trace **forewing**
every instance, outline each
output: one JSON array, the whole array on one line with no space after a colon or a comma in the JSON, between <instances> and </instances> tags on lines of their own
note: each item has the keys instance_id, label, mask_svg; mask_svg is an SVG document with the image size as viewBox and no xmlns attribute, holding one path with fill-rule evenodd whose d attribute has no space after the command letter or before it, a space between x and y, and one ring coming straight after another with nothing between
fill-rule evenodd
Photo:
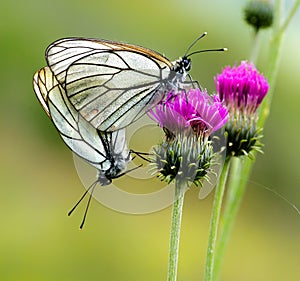
<instances>
[{"instance_id":1,"label":"forewing","mask_svg":"<svg viewBox=\"0 0 300 281\"><path fill-rule=\"evenodd\" d=\"M64 141L71 150L98 169L105 169L110 166L110 159L107 158L106 152L96 129L89 124L86 120L82 118L69 102L62 87L58 84L50 69L47 66L39 71L34 75L34 88L37 96L44 108L56 127Z\"/></svg>"},{"instance_id":2,"label":"forewing","mask_svg":"<svg viewBox=\"0 0 300 281\"><path fill-rule=\"evenodd\" d=\"M172 65L165 57L153 51L137 46L101 40L74 38L60 40L49 46L46 52L47 61L49 66L60 83L65 90L70 101L83 117L88 121L96 128L103 131L113 131L124 127L133 122L143 114L148 105L157 102L161 97L161 89L169 75Z\"/></svg>"}]
</instances>

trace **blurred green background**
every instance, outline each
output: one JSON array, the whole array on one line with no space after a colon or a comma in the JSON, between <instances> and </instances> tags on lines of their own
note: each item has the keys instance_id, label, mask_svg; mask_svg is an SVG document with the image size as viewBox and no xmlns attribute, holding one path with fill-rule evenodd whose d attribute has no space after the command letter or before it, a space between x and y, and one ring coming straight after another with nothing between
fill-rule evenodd
<instances>
[{"instance_id":1,"label":"blurred green background","mask_svg":"<svg viewBox=\"0 0 300 281\"><path fill-rule=\"evenodd\" d=\"M248 58L252 42L252 31L242 20L241 10L246 1L157 1L78 1L12 0L2 2L0 16L0 59L1 99L0 108L2 132L1 136L0 255L0 280L114 280L150 280L166 280L171 207L149 215L127 215L110 210L93 199L84 231L79 229L85 203L69 218L66 214L84 191L73 164L72 155L59 137L55 129L38 103L32 88L32 77L35 71L45 65L44 50L51 42L62 37L77 36L102 38L138 44L158 51L168 56L172 60L183 54L190 42L203 31L208 31L208 36L197 45L196 49L227 47L230 52L201 54L193 57L192 76L210 90L214 90L213 77L224 66ZM300 203L299 141L300 101L299 88L300 40L299 33L299 11L286 35L271 113L265 129L265 154L258 157L226 254L222 275L224 281L246 280L266 281L299 280L300 238L300 225L299 216L288 203L263 187L275 190L298 207ZM209 221L212 203L212 194L204 200L198 200L198 190L193 189L187 193L184 209L179 264L179 280L203 280ZM263 43L263 52L258 65L260 71L264 71L269 33L265 31ZM137 181L136 186L146 185Z\"/></svg>"}]
</instances>

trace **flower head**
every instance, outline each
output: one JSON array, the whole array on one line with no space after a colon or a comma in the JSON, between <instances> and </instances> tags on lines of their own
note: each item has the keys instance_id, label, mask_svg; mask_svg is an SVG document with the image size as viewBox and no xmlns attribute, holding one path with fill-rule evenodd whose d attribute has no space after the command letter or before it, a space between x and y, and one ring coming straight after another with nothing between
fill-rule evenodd
<instances>
[{"instance_id":1,"label":"flower head","mask_svg":"<svg viewBox=\"0 0 300 281\"><path fill-rule=\"evenodd\" d=\"M191 131L197 135L204 135L208 136L222 127L227 122L228 116L228 111L222 104L218 96L208 96L207 92L203 92L198 89L190 89L188 92L182 91L178 93L170 92L167 97L165 102L161 102L150 111L151 116L158 121L159 125L164 128L175 134L177 134L183 131L192 129Z\"/></svg>"},{"instance_id":2,"label":"flower head","mask_svg":"<svg viewBox=\"0 0 300 281\"><path fill-rule=\"evenodd\" d=\"M246 22L250 25L254 27L256 32L261 28L267 28L271 26L273 22L274 14L273 4L268 1L264 0L265 1L259 0L255 0L247 3L244 10L245 18Z\"/></svg>"},{"instance_id":3,"label":"flower head","mask_svg":"<svg viewBox=\"0 0 300 281\"><path fill-rule=\"evenodd\" d=\"M198 89L189 89L191 90L178 92L171 91L167 96L166 100L158 104L150 110L149 114L151 118L157 120L159 124L164 130L166 134L166 140L159 145L154 151L155 158L154 163L160 179L169 182L175 180L181 182L191 182L197 185L201 185L203 179L205 179L211 165L214 155L212 143L209 137L212 133L219 129L227 122L228 116L228 111L222 104L217 96L211 97L205 92L203 92Z\"/></svg>"},{"instance_id":4,"label":"flower head","mask_svg":"<svg viewBox=\"0 0 300 281\"><path fill-rule=\"evenodd\" d=\"M245 111L246 114L253 113L255 112L260 104L267 93L269 88L268 82L266 80L263 75L258 72L253 64L246 61L242 61L240 65L232 67L228 66L223 69L222 73L215 77L215 82L216 88L220 98L226 105L230 111L233 110Z\"/></svg>"},{"instance_id":5,"label":"flower head","mask_svg":"<svg viewBox=\"0 0 300 281\"><path fill-rule=\"evenodd\" d=\"M269 84L262 74L258 72L253 64L243 60L239 66L230 67L228 66L223 69L222 73L215 77L215 85L220 98L228 108L230 117L225 129L228 137L227 154L233 156L247 155L253 150L259 150L259 144L257 141L262 137L261 133L261 129L256 129L256 122L257 120L256 111L266 95L269 88Z\"/></svg>"}]
</instances>

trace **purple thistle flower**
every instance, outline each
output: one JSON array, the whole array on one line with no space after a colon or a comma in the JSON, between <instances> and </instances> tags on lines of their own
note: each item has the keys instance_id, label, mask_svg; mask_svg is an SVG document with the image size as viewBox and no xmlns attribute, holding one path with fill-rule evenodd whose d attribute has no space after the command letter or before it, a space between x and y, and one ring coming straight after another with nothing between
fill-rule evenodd
<instances>
[{"instance_id":1,"label":"purple thistle flower","mask_svg":"<svg viewBox=\"0 0 300 281\"><path fill-rule=\"evenodd\" d=\"M203 180L206 179L215 155L213 144L209 136L214 132L221 128L228 120L228 111L222 104L218 96L211 97L205 92L195 89L189 89L189 90L177 92L172 91L168 94L166 99L152 108L149 112L151 118L157 120L159 124L164 130L166 134L166 140L159 145L154 150L154 165L159 178L169 183L174 180L183 183L186 187L188 182L192 182L197 186L202 185Z\"/></svg>"},{"instance_id":2,"label":"purple thistle flower","mask_svg":"<svg viewBox=\"0 0 300 281\"><path fill-rule=\"evenodd\" d=\"M235 110L246 111L244 112L250 114L255 112L260 104L267 93L269 88L269 84L262 74L260 74L252 63L246 61L242 61L240 65L232 67L228 66L223 69L222 73L215 77L215 83L217 91L221 100L224 101L230 111Z\"/></svg>"},{"instance_id":3,"label":"purple thistle flower","mask_svg":"<svg viewBox=\"0 0 300 281\"><path fill-rule=\"evenodd\" d=\"M208 136L222 127L228 121L228 111L222 104L218 96L210 97L207 92L203 92L198 89L191 89L187 92L182 91L175 94L173 91L169 93L165 102L161 102L152 109L149 112L152 117L157 120L160 126L167 129L174 134L184 130L192 128L193 132L197 135L204 135Z\"/></svg>"}]
</instances>

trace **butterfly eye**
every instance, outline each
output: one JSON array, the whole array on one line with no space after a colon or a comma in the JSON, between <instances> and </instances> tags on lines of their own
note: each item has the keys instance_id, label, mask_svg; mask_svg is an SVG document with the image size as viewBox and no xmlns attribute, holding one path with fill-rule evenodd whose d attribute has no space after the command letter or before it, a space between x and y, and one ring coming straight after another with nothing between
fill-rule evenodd
<instances>
[{"instance_id":1,"label":"butterfly eye","mask_svg":"<svg viewBox=\"0 0 300 281\"><path fill-rule=\"evenodd\" d=\"M185 70L186 71L190 71L191 67L191 59L187 58L188 57L184 57L182 60L182 65Z\"/></svg>"}]
</instances>

